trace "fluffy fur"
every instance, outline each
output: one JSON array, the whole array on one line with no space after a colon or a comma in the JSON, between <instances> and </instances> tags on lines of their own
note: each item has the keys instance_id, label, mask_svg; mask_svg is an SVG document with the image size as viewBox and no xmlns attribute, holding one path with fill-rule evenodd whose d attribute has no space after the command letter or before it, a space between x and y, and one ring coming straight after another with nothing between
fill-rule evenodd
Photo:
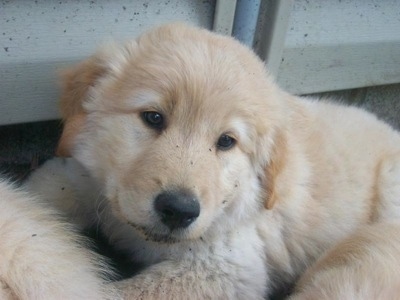
<instances>
[{"instance_id":1,"label":"fluffy fur","mask_svg":"<svg viewBox=\"0 0 400 300\"><path fill-rule=\"evenodd\" d=\"M400 215L400 135L370 114L357 108L292 96L279 89L265 70L262 62L249 50L232 39L180 24L159 27L124 45L107 48L66 72L61 104L65 127L58 152L65 156L72 155L78 162L70 159L50 161L31 178L31 187L68 212L81 226L95 226L104 231L114 245L149 266L141 274L118 284L128 299L262 299L276 289L292 282L328 250L326 267L317 267L302 281L298 291L307 292L316 285L319 294L331 299L343 299L343 291L358 293L366 299L389 294L399 285L400 273L386 265L400 262L397 220ZM201 215L186 229L168 230L154 210L154 199L159 193L177 188L189 189L200 201ZM345 257L350 269L338 268L327 275L334 277L320 283L312 279L314 275L329 270L336 255ZM145 124L141 113L153 110L163 115L166 125L158 131ZM237 141L231 149L224 151L217 147L217 141L225 133ZM376 277L367 275L378 271L380 275L393 278L367 286ZM370 262L358 271L356 261L376 259L382 263L374 265ZM390 251L394 256L386 257L372 248L383 240L381 251ZM68 186L69 194L63 197L59 186ZM343 284L343 279L350 274L358 277ZM346 237L350 239L351 247L341 246ZM55 184L43 186L39 183L51 181Z\"/></svg>"},{"instance_id":2,"label":"fluffy fur","mask_svg":"<svg viewBox=\"0 0 400 300\"><path fill-rule=\"evenodd\" d=\"M400 283L399 256L400 258L400 244L399 223L382 223L372 226L367 226L362 228L358 232L341 242L320 259L317 263L308 270L297 285L297 293L289 299L296 300L341 299L343 300L362 299L372 300L375 299L399 299Z\"/></svg>"},{"instance_id":3,"label":"fluffy fur","mask_svg":"<svg viewBox=\"0 0 400 300\"><path fill-rule=\"evenodd\" d=\"M112 274L103 265L101 259L85 248L83 241L71 226L60 220L54 211L40 203L37 199L1 180L0 182L0 298L5 300L32 299L117 299L118 297L112 286L107 284L101 275Z\"/></svg>"}]
</instances>

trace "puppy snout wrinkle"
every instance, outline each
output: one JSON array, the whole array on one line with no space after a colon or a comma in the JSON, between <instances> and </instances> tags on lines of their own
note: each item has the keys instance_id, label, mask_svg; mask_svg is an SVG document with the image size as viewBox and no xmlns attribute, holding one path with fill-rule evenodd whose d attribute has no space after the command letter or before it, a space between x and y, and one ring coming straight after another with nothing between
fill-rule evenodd
<instances>
[{"instance_id":1,"label":"puppy snout wrinkle","mask_svg":"<svg viewBox=\"0 0 400 300\"><path fill-rule=\"evenodd\" d=\"M172 230L177 229L184 228L188 227L191 223L193 223L200 213L200 206L198 201L195 196L191 193L185 190L181 190L177 191L166 191L159 194L155 199L154 205L156 210L160 217L162 222Z\"/></svg>"}]
</instances>

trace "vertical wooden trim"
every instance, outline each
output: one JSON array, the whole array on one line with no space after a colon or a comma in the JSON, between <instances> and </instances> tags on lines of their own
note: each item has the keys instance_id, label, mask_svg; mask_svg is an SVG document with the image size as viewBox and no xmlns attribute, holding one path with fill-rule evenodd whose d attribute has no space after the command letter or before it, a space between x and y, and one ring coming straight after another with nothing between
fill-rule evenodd
<instances>
[{"instance_id":1,"label":"vertical wooden trim","mask_svg":"<svg viewBox=\"0 0 400 300\"><path fill-rule=\"evenodd\" d=\"M285 39L289 22L289 19L293 4L293 0L272 0L268 1L262 1L262 5L260 9L260 19L257 36L257 43L255 49L258 54L265 62L268 69L272 75L277 76L278 70L281 62Z\"/></svg>"},{"instance_id":2,"label":"vertical wooden trim","mask_svg":"<svg viewBox=\"0 0 400 300\"><path fill-rule=\"evenodd\" d=\"M237 0L217 0L216 3L214 18L213 29L216 32L221 33L227 35L231 35L233 27Z\"/></svg>"}]
</instances>

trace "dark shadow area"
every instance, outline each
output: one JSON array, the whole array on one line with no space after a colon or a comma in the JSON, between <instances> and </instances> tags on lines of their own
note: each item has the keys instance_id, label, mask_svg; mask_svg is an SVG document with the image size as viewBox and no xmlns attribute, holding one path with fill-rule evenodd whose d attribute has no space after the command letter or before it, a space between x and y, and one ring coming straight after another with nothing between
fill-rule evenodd
<instances>
[{"instance_id":1,"label":"dark shadow area","mask_svg":"<svg viewBox=\"0 0 400 300\"><path fill-rule=\"evenodd\" d=\"M61 134L62 124L58 119L53 121L49 121L12 125L0 126L0 172L5 176L15 181L19 181L25 179L31 171L35 169L45 161L54 156L55 151L58 140Z\"/></svg>"}]
</instances>

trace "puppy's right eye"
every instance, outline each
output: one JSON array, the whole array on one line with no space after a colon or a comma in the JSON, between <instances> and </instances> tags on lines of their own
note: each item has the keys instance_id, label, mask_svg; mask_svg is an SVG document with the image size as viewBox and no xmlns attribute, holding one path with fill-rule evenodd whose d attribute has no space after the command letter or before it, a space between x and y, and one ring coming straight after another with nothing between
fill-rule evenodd
<instances>
[{"instance_id":1,"label":"puppy's right eye","mask_svg":"<svg viewBox=\"0 0 400 300\"><path fill-rule=\"evenodd\" d=\"M160 113L153 111L146 111L141 114L141 116L146 125L147 125L150 127L157 129L162 129L164 126L164 121L163 117Z\"/></svg>"},{"instance_id":2,"label":"puppy's right eye","mask_svg":"<svg viewBox=\"0 0 400 300\"><path fill-rule=\"evenodd\" d=\"M230 136L226 134L224 134L220 136L217 142L217 148L224 151L231 149L235 144L236 142L236 140Z\"/></svg>"}]
</instances>

